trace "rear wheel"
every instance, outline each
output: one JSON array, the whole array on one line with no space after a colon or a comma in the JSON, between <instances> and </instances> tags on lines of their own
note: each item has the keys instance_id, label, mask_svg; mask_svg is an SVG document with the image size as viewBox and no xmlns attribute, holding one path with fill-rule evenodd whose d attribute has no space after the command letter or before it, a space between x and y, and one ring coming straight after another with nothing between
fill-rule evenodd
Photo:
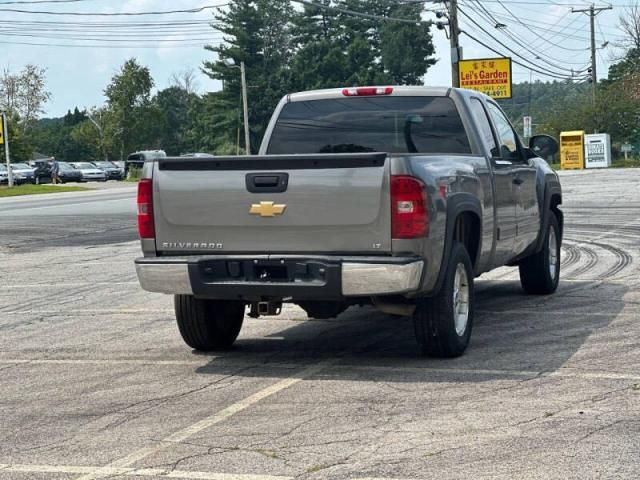
<instances>
[{"instance_id":1,"label":"rear wheel","mask_svg":"<svg viewBox=\"0 0 640 480\"><path fill-rule=\"evenodd\" d=\"M532 294L550 294L556 291L559 283L560 271L560 259L561 239L558 221L554 213L550 211L549 216L549 222L543 245L541 251L522 260L519 265L519 269L521 284L525 292Z\"/></svg>"},{"instance_id":2,"label":"rear wheel","mask_svg":"<svg viewBox=\"0 0 640 480\"><path fill-rule=\"evenodd\" d=\"M428 356L450 358L462 355L469 344L472 329L474 308L473 271L471 260L463 244L457 242L453 245L446 269L444 281L439 293L432 298L420 299L417 304L413 317L416 338L423 354Z\"/></svg>"},{"instance_id":3,"label":"rear wheel","mask_svg":"<svg viewBox=\"0 0 640 480\"><path fill-rule=\"evenodd\" d=\"M176 295L174 299L174 306L178 328L185 343L196 350L209 351L229 348L235 341L241 329L244 318L245 306L243 302L220 300L212 300L198 299L191 295Z\"/></svg>"}]
</instances>

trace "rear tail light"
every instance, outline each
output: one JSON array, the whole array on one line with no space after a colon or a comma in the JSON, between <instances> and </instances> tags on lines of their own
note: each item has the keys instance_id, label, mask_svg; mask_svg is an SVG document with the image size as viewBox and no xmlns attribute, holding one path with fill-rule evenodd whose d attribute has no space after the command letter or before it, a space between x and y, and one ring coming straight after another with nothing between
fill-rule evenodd
<instances>
[{"instance_id":1,"label":"rear tail light","mask_svg":"<svg viewBox=\"0 0 640 480\"><path fill-rule=\"evenodd\" d=\"M391 201L392 239L410 239L424 237L428 236L429 223L426 187L424 183L418 179L410 176L391 175Z\"/></svg>"},{"instance_id":2,"label":"rear tail light","mask_svg":"<svg viewBox=\"0 0 640 480\"><path fill-rule=\"evenodd\" d=\"M346 88L341 91L344 96L366 96L385 95L389 95L393 93L393 87L360 87L356 88Z\"/></svg>"},{"instance_id":3,"label":"rear tail light","mask_svg":"<svg viewBox=\"0 0 640 480\"><path fill-rule=\"evenodd\" d=\"M153 213L153 184L151 179L141 179L138 184L137 205L138 214L137 215L139 235L141 239L155 239L155 229Z\"/></svg>"}]
</instances>

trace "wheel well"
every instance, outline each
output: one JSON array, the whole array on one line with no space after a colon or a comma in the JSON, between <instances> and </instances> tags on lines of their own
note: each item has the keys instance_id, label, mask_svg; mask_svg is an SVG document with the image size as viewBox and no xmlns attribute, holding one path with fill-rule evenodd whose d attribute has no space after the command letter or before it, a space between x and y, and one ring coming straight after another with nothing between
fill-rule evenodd
<instances>
[{"instance_id":1,"label":"wheel well","mask_svg":"<svg viewBox=\"0 0 640 480\"><path fill-rule=\"evenodd\" d=\"M559 206L562 202L561 196L558 194L553 194L551 198L550 205L551 210L556 216L559 225L561 237L563 233L563 212L559 208Z\"/></svg>"},{"instance_id":2,"label":"wheel well","mask_svg":"<svg viewBox=\"0 0 640 480\"><path fill-rule=\"evenodd\" d=\"M475 268L479 253L480 239L480 221L477 215L474 213L468 211L460 214L456 217L453 239L463 244L467 250L475 270Z\"/></svg>"}]
</instances>

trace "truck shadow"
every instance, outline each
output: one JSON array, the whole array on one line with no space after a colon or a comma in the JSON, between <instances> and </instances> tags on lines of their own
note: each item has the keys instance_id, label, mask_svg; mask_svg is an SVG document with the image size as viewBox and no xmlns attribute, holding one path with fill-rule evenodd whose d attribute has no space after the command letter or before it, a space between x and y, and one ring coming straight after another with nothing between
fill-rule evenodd
<instances>
[{"instance_id":1,"label":"truck shadow","mask_svg":"<svg viewBox=\"0 0 640 480\"><path fill-rule=\"evenodd\" d=\"M471 344L465 355L455 359L436 359L420 357L414 338L412 320L384 315L371 308L352 308L338 319L327 321L302 321L293 327L261 336L250 336L251 332L240 337L232 351L213 354L210 363L197 369L197 373L206 374L272 377L291 377L306 367L323 361L336 362L322 372L321 379L405 382L428 381L440 382L457 381L482 382L498 378L534 376L541 372L553 372L564 366L596 331L607 327L623 309L626 285L589 281L563 282L555 295L539 297L524 294L518 281L489 281L477 280L476 285L476 315Z\"/></svg>"}]
</instances>

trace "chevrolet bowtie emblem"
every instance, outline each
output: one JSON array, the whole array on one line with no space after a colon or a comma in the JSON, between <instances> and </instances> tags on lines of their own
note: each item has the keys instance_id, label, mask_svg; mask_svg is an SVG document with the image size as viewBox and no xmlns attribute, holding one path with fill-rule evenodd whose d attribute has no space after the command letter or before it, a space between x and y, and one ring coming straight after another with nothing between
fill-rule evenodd
<instances>
[{"instance_id":1,"label":"chevrolet bowtie emblem","mask_svg":"<svg viewBox=\"0 0 640 480\"><path fill-rule=\"evenodd\" d=\"M282 215L286 209L286 205L282 204L275 204L271 201L266 202L261 202L258 204L252 204L250 210L250 215L259 215L262 217L273 217L277 215Z\"/></svg>"}]
</instances>

